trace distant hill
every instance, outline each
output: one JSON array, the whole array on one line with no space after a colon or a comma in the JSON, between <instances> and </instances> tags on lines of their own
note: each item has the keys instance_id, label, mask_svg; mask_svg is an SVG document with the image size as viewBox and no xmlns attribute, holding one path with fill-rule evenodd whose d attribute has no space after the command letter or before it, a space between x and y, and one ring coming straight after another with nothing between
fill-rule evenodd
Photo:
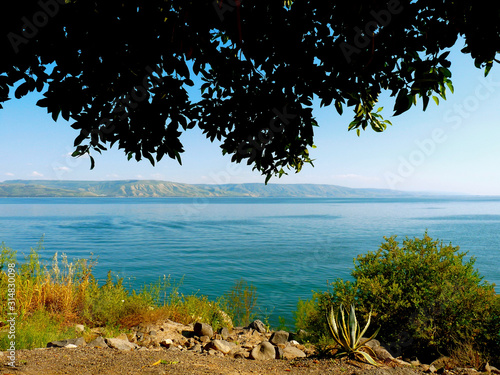
<instances>
[{"instance_id":1,"label":"distant hill","mask_svg":"<svg viewBox=\"0 0 500 375\"><path fill-rule=\"evenodd\" d=\"M187 184L164 181L152 180L93 181L30 180L11 180L0 183L0 197L292 197L345 198L367 198L417 196L421 194L416 194L399 191L380 189L358 189L332 185L310 184L263 184L255 183L215 185L205 184Z\"/></svg>"}]
</instances>

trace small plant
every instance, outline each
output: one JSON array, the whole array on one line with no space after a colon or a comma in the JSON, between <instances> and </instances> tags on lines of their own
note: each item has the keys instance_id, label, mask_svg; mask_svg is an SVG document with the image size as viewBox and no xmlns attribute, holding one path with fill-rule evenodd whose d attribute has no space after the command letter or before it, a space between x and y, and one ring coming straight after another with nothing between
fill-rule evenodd
<instances>
[{"instance_id":1,"label":"small plant","mask_svg":"<svg viewBox=\"0 0 500 375\"><path fill-rule=\"evenodd\" d=\"M366 343L373 339L377 334L380 328L369 338L361 341L369 326L371 318L371 312L370 312L367 323L362 331L356 317L355 312L354 305L351 305L350 313L348 316L348 321L346 321L347 311L345 314L342 303L340 306L340 313L341 319L335 315L332 308L327 316L327 319L331 334L336 343L340 346L340 350L334 355L337 357L341 357L346 356L350 358L359 358L364 359L369 363L375 366L379 366L368 352L371 352L375 357L375 354L371 348L366 345Z\"/></svg>"},{"instance_id":2,"label":"small plant","mask_svg":"<svg viewBox=\"0 0 500 375\"><path fill-rule=\"evenodd\" d=\"M234 284L232 288L219 299L219 302L224 311L228 313L233 320L234 325L239 326L246 326L254 319L256 315L255 311L257 307L257 294L256 287L243 279L240 279Z\"/></svg>"}]
</instances>

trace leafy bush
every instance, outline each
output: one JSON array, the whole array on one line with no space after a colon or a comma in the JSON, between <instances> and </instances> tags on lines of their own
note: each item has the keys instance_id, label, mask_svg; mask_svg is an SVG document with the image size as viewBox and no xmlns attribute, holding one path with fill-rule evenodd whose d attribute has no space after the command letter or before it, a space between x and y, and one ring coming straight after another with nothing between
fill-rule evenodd
<instances>
[{"instance_id":1,"label":"leafy bush","mask_svg":"<svg viewBox=\"0 0 500 375\"><path fill-rule=\"evenodd\" d=\"M494 293L494 285L485 282L474 267L475 258L466 259L467 253L459 252L459 248L433 240L425 233L423 238L405 239L401 247L395 237L387 238L378 250L357 257L352 275L356 281L335 280L330 291L316 294L311 302L302 302L302 310L299 327L313 332L315 339L319 339L328 329L324 316L332 306L356 304L359 312L366 317L373 310L373 325L381 327L379 338L397 355L416 355L422 360L429 360L441 354L449 354L462 343L472 344L476 350L490 356L497 354L500 347L500 297Z\"/></svg>"}]
</instances>

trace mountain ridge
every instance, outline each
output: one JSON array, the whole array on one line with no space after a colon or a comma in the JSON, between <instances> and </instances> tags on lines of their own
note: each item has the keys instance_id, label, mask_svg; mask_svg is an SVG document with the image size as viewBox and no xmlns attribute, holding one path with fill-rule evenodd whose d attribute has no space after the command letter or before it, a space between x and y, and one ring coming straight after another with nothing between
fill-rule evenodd
<instances>
[{"instance_id":1,"label":"mountain ridge","mask_svg":"<svg viewBox=\"0 0 500 375\"><path fill-rule=\"evenodd\" d=\"M0 197L116 197L255 197L326 198L368 198L429 196L429 193L414 193L387 189L351 188L337 185L319 184L279 184L249 183L212 185L208 184L189 184L158 180L115 180L103 181L81 180L8 180L0 183Z\"/></svg>"}]
</instances>

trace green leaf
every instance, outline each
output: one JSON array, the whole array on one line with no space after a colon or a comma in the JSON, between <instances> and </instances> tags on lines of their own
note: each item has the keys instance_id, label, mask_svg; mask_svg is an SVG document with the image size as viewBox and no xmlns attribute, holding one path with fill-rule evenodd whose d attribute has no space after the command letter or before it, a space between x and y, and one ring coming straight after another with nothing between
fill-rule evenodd
<instances>
[{"instance_id":1,"label":"green leaf","mask_svg":"<svg viewBox=\"0 0 500 375\"><path fill-rule=\"evenodd\" d=\"M432 96L433 99L437 105L439 105L439 101L438 97L434 96Z\"/></svg>"},{"instance_id":2,"label":"green leaf","mask_svg":"<svg viewBox=\"0 0 500 375\"><path fill-rule=\"evenodd\" d=\"M493 63L494 62L490 61L488 62L487 63L485 69L484 76L486 77L489 73L493 65Z\"/></svg>"},{"instance_id":3,"label":"green leaf","mask_svg":"<svg viewBox=\"0 0 500 375\"><path fill-rule=\"evenodd\" d=\"M335 107L337 111L341 116L343 112L342 101L341 103L338 99L335 103Z\"/></svg>"},{"instance_id":4,"label":"green leaf","mask_svg":"<svg viewBox=\"0 0 500 375\"><path fill-rule=\"evenodd\" d=\"M427 108L429 101L429 97L427 95L423 95L425 96L422 96L423 104L423 110L424 112Z\"/></svg>"},{"instance_id":5,"label":"green leaf","mask_svg":"<svg viewBox=\"0 0 500 375\"><path fill-rule=\"evenodd\" d=\"M403 89L399 91L399 92L395 102L394 109L395 111L394 116L397 116L407 111L411 106L411 102L406 89Z\"/></svg>"},{"instance_id":6,"label":"green leaf","mask_svg":"<svg viewBox=\"0 0 500 375\"><path fill-rule=\"evenodd\" d=\"M454 93L454 89L453 85L451 81L446 81L446 84L452 94Z\"/></svg>"}]
</instances>

